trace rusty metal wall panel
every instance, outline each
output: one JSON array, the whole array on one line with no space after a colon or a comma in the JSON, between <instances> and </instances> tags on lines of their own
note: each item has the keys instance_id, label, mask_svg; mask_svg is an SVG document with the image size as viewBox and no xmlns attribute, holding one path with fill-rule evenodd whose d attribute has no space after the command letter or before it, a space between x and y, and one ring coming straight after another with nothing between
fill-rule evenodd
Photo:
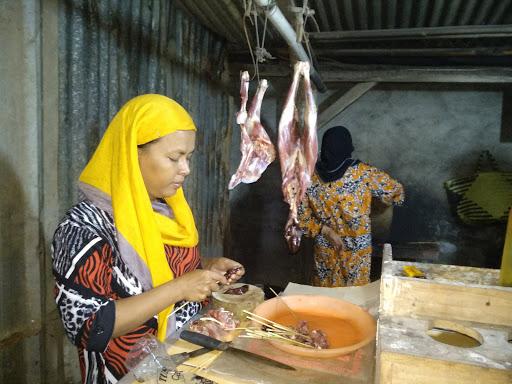
<instances>
[{"instance_id":1,"label":"rusty metal wall panel","mask_svg":"<svg viewBox=\"0 0 512 384\"><path fill-rule=\"evenodd\" d=\"M175 1L163 0L130 0L104 1L62 0L60 12L60 52L59 195L62 211L72 205L77 199L76 181L99 141L110 120L122 104L132 97L145 93L162 93L174 98L190 111L198 128L196 155L192 161L192 173L186 181L185 191L195 214L200 236L202 254L221 254L227 210L227 190L229 143L231 128L230 97L218 87L223 68L225 50L223 43L191 17L175 6Z\"/></svg>"}]
</instances>

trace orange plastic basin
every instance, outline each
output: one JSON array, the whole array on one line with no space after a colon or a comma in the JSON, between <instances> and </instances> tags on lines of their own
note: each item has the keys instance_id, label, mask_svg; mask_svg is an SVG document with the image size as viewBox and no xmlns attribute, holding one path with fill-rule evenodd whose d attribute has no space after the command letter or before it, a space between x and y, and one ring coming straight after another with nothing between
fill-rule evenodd
<instances>
[{"instance_id":1,"label":"orange plastic basin","mask_svg":"<svg viewBox=\"0 0 512 384\"><path fill-rule=\"evenodd\" d=\"M295 295L276 298L266 301L255 308L254 313L265 318L286 326L297 326L297 319L308 321L309 330L320 329L326 333L329 345L329 349L315 349L298 346L276 341L270 341L275 347L283 351L298 355L319 358L329 358L349 353L362 347L374 340L376 332L376 321L371 315L360 307L347 301L324 296L302 295ZM252 326L260 326L255 322Z\"/></svg>"}]
</instances>

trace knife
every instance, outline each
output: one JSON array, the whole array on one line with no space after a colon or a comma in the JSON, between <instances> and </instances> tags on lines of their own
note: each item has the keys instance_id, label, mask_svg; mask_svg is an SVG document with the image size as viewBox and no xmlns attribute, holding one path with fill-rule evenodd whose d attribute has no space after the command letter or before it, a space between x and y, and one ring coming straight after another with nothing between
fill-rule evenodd
<instances>
[{"instance_id":1,"label":"knife","mask_svg":"<svg viewBox=\"0 0 512 384\"><path fill-rule=\"evenodd\" d=\"M188 360L194 357L196 357L209 352L212 350L208 348L201 348L191 352L184 352L172 355L171 354L168 358L174 363L176 367L182 364Z\"/></svg>"},{"instance_id":2,"label":"knife","mask_svg":"<svg viewBox=\"0 0 512 384\"><path fill-rule=\"evenodd\" d=\"M266 357L258 354L234 347L230 342L223 342L200 333L184 330L180 333L180 338L189 342L212 350L229 351L232 353L237 354L241 356L248 357L253 360L278 368L290 370L297 370L291 366Z\"/></svg>"}]
</instances>

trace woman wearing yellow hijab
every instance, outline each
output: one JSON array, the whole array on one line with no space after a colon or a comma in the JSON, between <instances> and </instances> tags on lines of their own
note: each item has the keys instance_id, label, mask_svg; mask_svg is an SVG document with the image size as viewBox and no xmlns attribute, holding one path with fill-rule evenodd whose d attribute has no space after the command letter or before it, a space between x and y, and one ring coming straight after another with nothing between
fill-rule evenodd
<instances>
[{"instance_id":1,"label":"woman wearing yellow hijab","mask_svg":"<svg viewBox=\"0 0 512 384\"><path fill-rule=\"evenodd\" d=\"M197 249L198 235L193 216L183 192L182 185L190 172L189 161L195 147L196 128L189 114L176 102L162 95L141 95L127 102L112 120L94 154L82 173L79 185L83 199L68 212L56 231L53 243L53 269L56 282L56 300L68 337L78 347L83 383L115 383L128 372L124 363L132 346L145 335L152 334L163 340L198 312L201 302L221 285L240 279L245 270L238 262L225 258L203 260L203 270ZM239 268L239 272L227 281L224 274L232 268ZM185 303L189 303L171 316L174 306L180 307Z\"/></svg>"}]
</instances>

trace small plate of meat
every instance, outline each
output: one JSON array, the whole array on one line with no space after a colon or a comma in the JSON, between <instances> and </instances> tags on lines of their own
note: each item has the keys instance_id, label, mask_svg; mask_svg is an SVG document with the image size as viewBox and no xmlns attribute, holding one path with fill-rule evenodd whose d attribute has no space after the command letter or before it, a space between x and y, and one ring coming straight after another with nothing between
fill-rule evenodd
<instances>
[{"instance_id":1,"label":"small plate of meat","mask_svg":"<svg viewBox=\"0 0 512 384\"><path fill-rule=\"evenodd\" d=\"M236 329L240 323L237 319L235 319L232 312L223 308L216 309L210 309L197 319L190 322L188 328L191 331L203 334L221 341L230 341L234 338Z\"/></svg>"}]
</instances>

